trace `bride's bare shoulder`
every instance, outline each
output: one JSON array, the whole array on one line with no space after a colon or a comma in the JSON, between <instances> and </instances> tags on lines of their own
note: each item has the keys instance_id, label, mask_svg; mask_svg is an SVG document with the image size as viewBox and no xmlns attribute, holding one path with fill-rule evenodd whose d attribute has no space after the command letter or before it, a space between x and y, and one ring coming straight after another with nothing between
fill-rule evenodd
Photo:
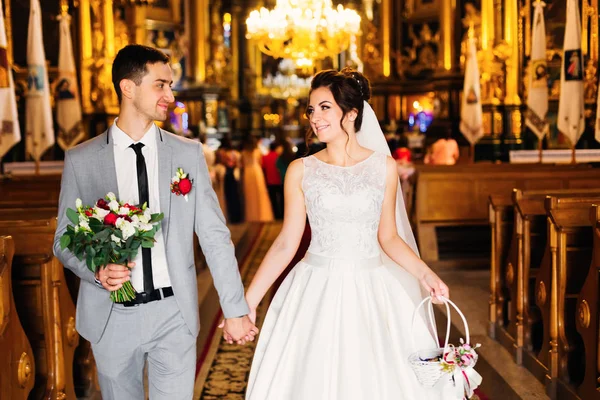
<instances>
[{"instance_id":1,"label":"bride's bare shoulder","mask_svg":"<svg viewBox=\"0 0 600 400\"><path fill-rule=\"evenodd\" d=\"M288 167L285 176L286 181L290 180L291 181L298 181L302 179L303 174L304 170L303 159L299 158L291 162Z\"/></svg>"}]
</instances>

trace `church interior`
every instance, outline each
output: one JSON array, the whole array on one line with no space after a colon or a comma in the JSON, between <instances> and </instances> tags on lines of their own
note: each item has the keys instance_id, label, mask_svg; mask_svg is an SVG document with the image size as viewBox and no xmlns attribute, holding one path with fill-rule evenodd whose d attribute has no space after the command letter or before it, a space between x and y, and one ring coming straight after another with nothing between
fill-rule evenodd
<instances>
[{"instance_id":1,"label":"church interior","mask_svg":"<svg viewBox=\"0 0 600 400\"><path fill-rule=\"evenodd\" d=\"M268 0L0 0L0 183L0 399L102 399L91 345L76 330L77 279L52 253L65 151L106 131L120 111L110 74L116 52L131 43L158 48L170 57L175 100L160 128L203 143L212 183L230 228L243 283L247 285L282 227L282 199L275 193L283 174L273 180L263 161L274 151L272 167L313 152L324 146L308 134L309 124L305 113L312 76L320 70L350 67L362 72L372 83L372 105L397 165L405 203L423 260L450 286L451 298L467 316L468 329L454 313L451 336L457 340L470 329L471 343L481 343L476 369L484 380L471 399L600 399L600 138L598 0ZM216 290L197 239L195 253L201 329L198 340L194 399L243 399L256 342L240 346L225 343L218 326L222 316ZM244 178L244 152L261 152L265 177L251 183ZM288 270L303 256L311 237L309 227ZM267 199L260 214L248 205L258 198ZM268 303L257 309L258 327L266 315ZM444 309L438 306L439 327L445 327ZM227 186L227 176L233 177L235 194Z\"/></svg>"}]
</instances>

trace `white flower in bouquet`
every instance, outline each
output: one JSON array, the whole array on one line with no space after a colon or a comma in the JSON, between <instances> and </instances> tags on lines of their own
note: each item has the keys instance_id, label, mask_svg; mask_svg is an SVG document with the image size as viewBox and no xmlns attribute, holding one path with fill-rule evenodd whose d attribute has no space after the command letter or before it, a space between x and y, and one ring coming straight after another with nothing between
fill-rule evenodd
<instances>
[{"instance_id":1,"label":"white flower in bouquet","mask_svg":"<svg viewBox=\"0 0 600 400\"><path fill-rule=\"evenodd\" d=\"M117 228L121 230L123 237L124 240L126 240L130 237L134 235L135 235L136 231L134 225L130 222L123 218L118 218L115 225Z\"/></svg>"},{"instance_id":2,"label":"white flower in bouquet","mask_svg":"<svg viewBox=\"0 0 600 400\"><path fill-rule=\"evenodd\" d=\"M78 225L79 226L79 230L87 231L91 231L88 221L84 219L83 221L80 217L80 221Z\"/></svg>"},{"instance_id":3,"label":"white flower in bouquet","mask_svg":"<svg viewBox=\"0 0 600 400\"><path fill-rule=\"evenodd\" d=\"M76 209L79 210L83 207L82 200L78 198L76 200Z\"/></svg>"},{"instance_id":4,"label":"white flower in bouquet","mask_svg":"<svg viewBox=\"0 0 600 400\"><path fill-rule=\"evenodd\" d=\"M110 201L117 201L116 196L113 192L109 192L108 194L107 192L106 199L108 199Z\"/></svg>"},{"instance_id":5,"label":"white flower in bouquet","mask_svg":"<svg viewBox=\"0 0 600 400\"><path fill-rule=\"evenodd\" d=\"M117 213L117 214L122 215L129 215L130 211L131 210L127 207L120 207L120 208Z\"/></svg>"},{"instance_id":6,"label":"white flower in bouquet","mask_svg":"<svg viewBox=\"0 0 600 400\"><path fill-rule=\"evenodd\" d=\"M149 231L153 229L153 225L148 223L139 223L137 227L140 232L145 232Z\"/></svg>"},{"instance_id":7,"label":"white flower in bouquet","mask_svg":"<svg viewBox=\"0 0 600 400\"><path fill-rule=\"evenodd\" d=\"M138 221L142 223L149 223L151 216L146 214L146 210L144 213L138 216Z\"/></svg>"},{"instance_id":8,"label":"white flower in bouquet","mask_svg":"<svg viewBox=\"0 0 600 400\"><path fill-rule=\"evenodd\" d=\"M113 234L112 236L111 234L111 240L116 243L119 244L123 241L122 240Z\"/></svg>"},{"instance_id":9,"label":"white flower in bouquet","mask_svg":"<svg viewBox=\"0 0 600 400\"><path fill-rule=\"evenodd\" d=\"M108 204L110 210L116 213L118 212L120 208L120 204L115 200L111 200Z\"/></svg>"},{"instance_id":10,"label":"white flower in bouquet","mask_svg":"<svg viewBox=\"0 0 600 400\"><path fill-rule=\"evenodd\" d=\"M100 221L104 221L105 216L111 211L107 210L95 206L93 209L93 217L99 220Z\"/></svg>"}]
</instances>

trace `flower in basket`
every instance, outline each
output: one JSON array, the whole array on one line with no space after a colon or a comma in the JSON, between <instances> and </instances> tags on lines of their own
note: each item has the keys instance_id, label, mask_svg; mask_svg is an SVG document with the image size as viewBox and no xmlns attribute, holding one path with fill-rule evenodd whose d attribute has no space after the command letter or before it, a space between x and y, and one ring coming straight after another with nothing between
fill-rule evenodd
<instances>
[{"instance_id":1,"label":"flower in basket","mask_svg":"<svg viewBox=\"0 0 600 400\"><path fill-rule=\"evenodd\" d=\"M468 343L464 343L464 341L461 337L460 341L461 345L457 347L450 345L448 347L445 351L440 360L443 370L450 373L457 367L463 369L469 367L473 367L477 360L477 352L474 350L482 346L479 344L472 346Z\"/></svg>"},{"instance_id":2,"label":"flower in basket","mask_svg":"<svg viewBox=\"0 0 600 400\"><path fill-rule=\"evenodd\" d=\"M94 206L83 205L80 199L76 199L76 211L70 208L65 212L72 225L68 225L60 240L61 250L68 249L80 260L85 260L87 267L95 274L99 268L104 268L110 263L125 265L136 256L141 247L148 248L153 247L155 241L154 237L160 226L160 221L164 218L162 213L151 214L146 204L140 206L118 201L113 193L108 193L103 199L99 199ZM121 288L110 293L111 300L118 303L135 299L136 293L131 283L127 280Z\"/></svg>"},{"instance_id":3,"label":"flower in basket","mask_svg":"<svg viewBox=\"0 0 600 400\"><path fill-rule=\"evenodd\" d=\"M482 346L479 344L472 346L461 338L460 341L461 345L457 347L450 345L445 349L441 357L440 364L444 372L452 375L455 388L457 392L457 398L469 398L473 395L473 391L481 384L482 378L474 369L478 356L475 350Z\"/></svg>"},{"instance_id":4,"label":"flower in basket","mask_svg":"<svg viewBox=\"0 0 600 400\"><path fill-rule=\"evenodd\" d=\"M187 202L188 200L188 193L192 190L192 186L193 180L190 179L188 174L184 172L183 168L177 168L176 175L172 179L171 188L171 192L178 196L182 195Z\"/></svg>"}]
</instances>

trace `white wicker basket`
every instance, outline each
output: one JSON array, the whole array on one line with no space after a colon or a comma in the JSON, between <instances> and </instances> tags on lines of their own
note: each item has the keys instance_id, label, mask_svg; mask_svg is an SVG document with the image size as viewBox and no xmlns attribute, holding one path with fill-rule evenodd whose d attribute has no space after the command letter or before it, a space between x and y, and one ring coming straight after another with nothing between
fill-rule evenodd
<instances>
[{"instance_id":1,"label":"white wicker basket","mask_svg":"<svg viewBox=\"0 0 600 400\"><path fill-rule=\"evenodd\" d=\"M466 336L466 343L470 343L470 336L468 324L464 315L456 305L450 300L440 296L446 307L447 323L446 335L443 347L418 350L409 356L408 361L421 384L426 387L432 387L438 382L440 378L448 373L443 370L440 361L425 361L428 359L439 357L449 348L449 341L451 321L451 316L449 304L453 306L463 320ZM414 311L411 330L414 333L414 324L419 312L420 308L427 304L429 308L429 322L434 333L436 343L439 343L433 312L432 297L425 297ZM474 366L477 360L476 354L471 367ZM413 349L417 347L412 336Z\"/></svg>"}]
</instances>

